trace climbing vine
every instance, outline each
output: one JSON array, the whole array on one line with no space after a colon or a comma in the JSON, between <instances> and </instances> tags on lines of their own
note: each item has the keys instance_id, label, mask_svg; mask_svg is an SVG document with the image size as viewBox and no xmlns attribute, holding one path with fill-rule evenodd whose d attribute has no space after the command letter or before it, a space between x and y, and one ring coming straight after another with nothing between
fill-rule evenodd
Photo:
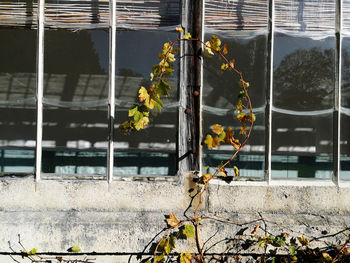
<instances>
[{"instance_id":1,"label":"climbing vine","mask_svg":"<svg viewBox=\"0 0 350 263\"><path fill-rule=\"evenodd\" d=\"M181 33L183 37L165 43L158 55L159 63L153 66L150 75L150 83L149 87L141 86L138 91L138 102L129 109L128 114L129 119L118 127L124 135L146 129L150 122L150 115L154 110L161 112L164 105L163 99L167 97L171 88L168 80L174 72L173 64L177 60L176 56L179 52L179 43L183 41L199 42L202 46L204 56L210 57L219 56L222 60L220 71L229 71L239 76L239 82L237 95L238 99L234 109L234 119L240 123L240 129L236 131L230 127L225 127L218 123L211 124L211 129L206 135L203 141L207 148L212 149L223 144L231 145L233 152L231 157L217 168L214 173L208 173L200 175L196 182L197 189L192 196L192 200L196 199L197 203L193 207L193 216L181 218L173 212L164 216L167 227L162 233L152 249L152 255L138 258L141 262L148 263L174 262L185 263L196 262L200 263L209 262L243 262L243 251L252 256L252 262L288 262L292 263L301 262L328 262L332 263L339 262L350 262L350 249L348 245L350 241L350 229L348 228L329 236L345 235L346 239L342 244L334 245L324 241L319 237L310 236L287 228L276 223L265 219L261 215L258 219L247 222L240 222L215 214L201 214L200 209L210 181L217 177L223 178L228 177L225 167L231 163L247 142L250 136L256 119L248 92L249 82L245 81L241 72L236 68L235 61L227 58L228 48L226 44L222 44L220 38L214 35L207 41L192 37L190 33L184 34L182 27L176 30ZM205 246L201 242L200 229L206 220L215 220L215 222L233 224L242 228L233 237L226 240L221 254L207 256ZM40 256L35 248L28 252L20 242L23 249L21 254L34 262L41 262L49 260L57 262L93 262L89 259L80 260L70 260L60 257L47 258ZM188 250L180 251L176 250L178 241L183 243L194 242L196 246L196 252ZM274 225L284 230L277 234L273 234L267 230L267 224ZM311 245L317 242L326 244L320 248ZM239 168L234 166L234 176L239 176ZM72 251L78 251L79 247L72 247ZM234 249L239 252L231 254Z\"/></svg>"}]
</instances>

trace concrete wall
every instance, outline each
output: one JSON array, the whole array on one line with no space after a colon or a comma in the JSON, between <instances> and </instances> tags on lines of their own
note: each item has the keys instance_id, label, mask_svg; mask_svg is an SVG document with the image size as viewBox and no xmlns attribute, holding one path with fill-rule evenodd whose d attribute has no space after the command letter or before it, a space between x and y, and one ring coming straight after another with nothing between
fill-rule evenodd
<instances>
[{"instance_id":1,"label":"concrete wall","mask_svg":"<svg viewBox=\"0 0 350 263\"><path fill-rule=\"evenodd\" d=\"M180 218L184 218L184 212L188 209L186 215L191 216L191 208L187 209L191 201L190 190L196 186L192 181L193 175L189 173L180 178L134 181L117 180L109 184L105 181L97 180L43 180L37 183L31 178L2 178L0 186L0 262L14 262L8 254L17 255L9 248L9 241L16 252L22 250L17 242L19 234L24 246L29 250L34 247L40 252L60 254L66 254L68 248L77 245L91 258L96 258L96 262L128 262L129 256L144 251L145 246L165 227L164 215L174 212ZM281 225L290 229L315 236L331 234L350 226L350 188L346 186L337 187L331 182L274 182L273 186L262 182L233 182L229 185L223 182L216 181L211 184L203 204L202 211L208 214L220 214L241 222L246 222L263 217L269 225L270 231L281 231ZM233 236L241 227L234 224L222 224L208 219L203 225L202 242L214 235L211 242ZM218 245L209 252L218 252L223 248ZM247 225L249 233L256 223ZM19 257L18 262L28 262ZM195 244L186 244L193 248ZM136 261L136 257L132 256L132 261Z\"/></svg>"}]
</instances>

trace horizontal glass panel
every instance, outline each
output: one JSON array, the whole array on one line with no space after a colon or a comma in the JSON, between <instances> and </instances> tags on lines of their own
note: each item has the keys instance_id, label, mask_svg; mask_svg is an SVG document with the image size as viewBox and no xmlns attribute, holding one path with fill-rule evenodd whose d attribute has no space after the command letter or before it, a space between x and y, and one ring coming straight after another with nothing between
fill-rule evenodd
<instances>
[{"instance_id":1,"label":"horizontal glass panel","mask_svg":"<svg viewBox=\"0 0 350 263\"><path fill-rule=\"evenodd\" d=\"M315 178L330 179L332 175L333 163L333 116L335 73L335 38L331 37L319 40L283 35L275 35L274 63L272 129L272 178Z\"/></svg>"},{"instance_id":2,"label":"horizontal glass panel","mask_svg":"<svg viewBox=\"0 0 350 263\"><path fill-rule=\"evenodd\" d=\"M5 40L0 42L0 128L1 132L0 145L0 172L34 172L34 167L35 159L34 152L36 136L36 114L35 105L36 101L35 97L36 91L36 68L35 64L36 58L36 30L22 29L6 29L0 28L0 39Z\"/></svg>"},{"instance_id":3,"label":"horizontal glass panel","mask_svg":"<svg viewBox=\"0 0 350 263\"><path fill-rule=\"evenodd\" d=\"M75 109L52 107L44 107L43 124L43 143L42 172L47 173L70 174L105 174L107 165L107 137L108 133L107 116L107 107L90 109Z\"/></svg>"},{"instance_id":4,"label":"horizontal glass panel","mask_svg":"<svg viewBox=\"0 0 350 263\"><path fill-rule=\"evenodd\" d=\"M116 96L115 131L114 135L115 145L115 160L114 175L175 175L177 170L176 157L177 140L178 118L178 64L179 58L174 64L175 69L174 74L166 81L171 85L171 89L167 98L162 99L164 106L160 114L155 108L150 115L150 123L146 129L126 135L121 134L118 128L120 124L128 119L128 112L131 106L138 102L138 91L141 86L147 87L151 84L150 79L150 74L152 71L152 66L159 63L158 53L161 51L164 43L170 40L174 41L178 38L176 33L160 32L120 31L117 34L117 45L116 63L117 67L116 76ZM139 39L142 39L142 45L140 45Z\"/></svg>"},{"instance_id":5,"label":"horizontal glass panel","mask_svg":"<svg viewBox=\"0 0 350 263\"><path fill-rule=\"evenodd\" d=\"M240 170L240 176L254 177L263 178L264 174L265 130L265 110L266 100L265 96L267 87L267 39L266 35L246 38L242 37L227 38L219 35L223 43L227 43L228 51L227 58L233 58L237 69L243 73L244 78L249 84L248 92L251 97L253 107L253 111L256 117L251 137L238 158L232 165L236 165ZM217 55L212 58L205 58L204 64L203 105L203 134L208 133L212 124L220 124L226 128L231 127L241 142L244 140L244 136L239 135L240 128L240 124L236 117L237 113L236 106L240 89L238 75L230 71L221 72L220 68L223 62ZM211 150L203 146L204 155L203 162L203 166L217 167L222 161L226 161L234 150L233 146L229 145L223 145Z\"/></svg>"},{"instance_id":6,"label":"horizontal glass panel","mask_svg":"<svg viewBox=\"0 0 350 263\"><path fill-rule=\"evenodd\" d=\"M76 31L75 32L59 30L45 32L45 37L44 100L43 133L43 148L42 171L46 173L73 174L105 174L107 165L108 125L108 103L109 39L109 32L101 29Z\"/></svg>"},{"instance_id":7,"label":"horizontal glass panel","mask_svg":"<svg viewBox=\"0 0 350 263\"><path fill-rule=\"evenodd\" d=\"M342 68L341 77L342 75L341 84L341 115L340 140L340 178L346 180L350 180L350 126L350 38L347 37L342 40Z\"/></svg>"}]
</instances>

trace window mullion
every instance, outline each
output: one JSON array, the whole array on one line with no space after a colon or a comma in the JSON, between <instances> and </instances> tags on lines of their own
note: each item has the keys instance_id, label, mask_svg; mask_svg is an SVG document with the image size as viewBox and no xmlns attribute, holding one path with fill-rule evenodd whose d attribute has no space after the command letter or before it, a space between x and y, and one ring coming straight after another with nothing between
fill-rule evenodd
<instances>
[{"instance_id":1,"label":"window mullion","mask_svg":"<svg viewBox=\"0 0 350 263\"><path fill-rule=\"evenodd\" d=\"M341 90L342 68L342 9L341 0L336 0L336 32L337 49L336 50L336 72L337 72L335 88L335 94L334 98L335 98L334 106L336 115L335 118L336 123L334 139L334 165L333 182L337 185L339 185L340 179L340 157L341 153L340 144L340 135L341 107Z\"/></svg>"},{"instance_id":2,"label":"window mullion","mask_svg":"<svg viewBox=\"0 0 350 263\"><path fill-rule=\"evenodd\" d=\"M274 50L274 32L275 28L274 4L274 0L270 0L269 3L269 59L268 63L269 63L269 86L267 97L267 110L266 115L267 113L266 124L266 136L267 142L266 144L265 159L266 166L265 171L265 179L269 184L271 181L271 168L272 134L272 116L273 94L273 72Z\"/></svg>"},{"instance_id":3,"label":"window mullion","mask_svg":"<svg viewBox=\"0 0 350 263\"><path fill-rule=\"evenodd\" d=\"M115 80L116 58L116 0L109 0L110 14L110 23L109 56L109 134L108 147L107 170L107 180L110 184L113 180L114 155L114 139L113 132L114 128L115 110Z\"/></svg>"},{"instance_id":4,"label":"window mullion","mask_svg":"<svg viewBox=\"0 0 350 263\"><path fill-rule=\"evenodd\" d=\"M37 103L37 107L36 140L36 165L35 178L38 182L41 178L42 150L42 144L43 110L43 106L42 102L43 98L44 68L44 8L45 0L38 0L38 22L37 51L37 67L36 88L37 93L36 95Z\"/></svg>"}]
</instances>

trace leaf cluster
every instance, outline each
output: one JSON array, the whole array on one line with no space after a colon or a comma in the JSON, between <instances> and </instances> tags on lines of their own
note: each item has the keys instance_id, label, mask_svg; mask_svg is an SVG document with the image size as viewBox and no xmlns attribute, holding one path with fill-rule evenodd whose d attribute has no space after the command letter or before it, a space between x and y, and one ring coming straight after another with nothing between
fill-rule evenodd
<instances>
[{"instance_id":1,"label":"leaf cluster","mask_svg":"<svg viewBox=\"0 0 350 263\"><path fill-rule=\"evenodd\" d=\"M119 126L119 130L124 134L127 134L133 131L138 131L147 127L150 121L150 112L156 107L159 113L163 107L162 97L168 97L170 88L170 84L167 82L167 78L172 75L174 71L173 64L176 60L175 55L179 50L173 46L176 44L169 41L164 44L162 49L158 56L160 62L152 67L152 71L150 74L150 80L151 84L147 87L141 86L138 92L138 104L134 104L129 110L128 115L130 119Z\"/></svg>"}]
</instances>

